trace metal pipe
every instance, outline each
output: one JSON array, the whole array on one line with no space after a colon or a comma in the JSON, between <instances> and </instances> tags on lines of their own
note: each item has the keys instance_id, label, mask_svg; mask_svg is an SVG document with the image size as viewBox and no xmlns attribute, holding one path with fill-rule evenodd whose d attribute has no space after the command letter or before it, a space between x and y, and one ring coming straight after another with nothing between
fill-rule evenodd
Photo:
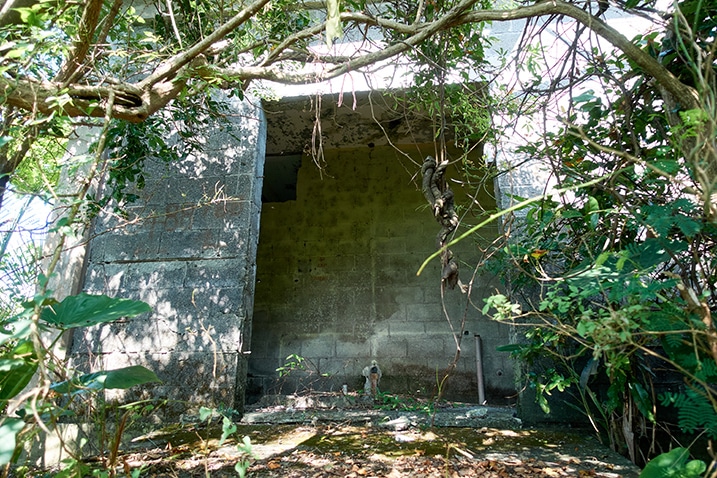
<instances>
[{"instance_id":1,"label":"metal pipe","mask_svg":"<svg viewBox=\"0 0 717 478\"><path fill-rule=\"evenodd\" d=\"M478 391L478 401L481 406L486 402L485 395L485 391L483 370L482 353L482 349L481 338L479 334L474 335L475 340L476 362L476 368Z\"/></svg>"}]
</instances>

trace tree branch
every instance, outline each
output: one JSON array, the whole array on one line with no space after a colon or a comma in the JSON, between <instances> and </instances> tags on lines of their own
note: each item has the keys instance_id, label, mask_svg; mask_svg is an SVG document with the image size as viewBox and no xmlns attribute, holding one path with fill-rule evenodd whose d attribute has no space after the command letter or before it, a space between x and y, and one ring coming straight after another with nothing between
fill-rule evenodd
<instances>
[{"instance_id":1,"label":"tree branch","mask_svg":"<svg viewBox=\"0 0 717 478\"><path fill-rule=\"evenodd\" d=\"M179 93L186 83L184 79L158 83L147 89L141 90L130 84L121 84L114 87L102 86L71 85L67 87L58 82L10 81L0 76L0 94L8 105L28 111L32 111L48 115L54 112L61 112L69 116L82 117L104 117L106 113L103 109L109 97L114 95L113 117L132 122L141 122L163 107Z\"/></svg>"},{"instance_id":2,"label":"tree branch","mask_svg":"<svg viewBox=\"0 0 717 478\"><path fill-rule=\"evenodd\" d=\"M281 63L288 58L297 57L284 54L296 42L318 34L325 28L325 23L315 25L288 37L276 47L268 57L257 66L240 66L228 68L210 66L202 54L265 7L271 0L257 0L209 35L185 51L161 63L151 74L135 84L124 83L114 87L71 85L65 90L60 83L12 80L0 76L0 91L8 104L22 109L39 111L47 114L58 110L70 115L102 117L104 113L99 108L112 92L116 95L113 117L139 123L164 106L176 96L191 77L215 78L219 76L238 82L262 79L288 84L301 84L327 80L395 57L413 48L440 31L447 30L459 25L489 21L507 21L553 15L563 15L574 19L605 39L621 51L674 97L682 108L690 109L698 106L696 92L678 79L655 59L604 22L578 7L561 0L546 0L533 5L507 10L471 10L478 0L464 0L438 20L432 22L408 25L363 14L346 12L341 15L341 21L380 27L407 35L403 41L388 45L382 49L350 58L344 58L328 55L316 55L315 63L327 66L321 70L308 68L289 72ZM52 99L64 93L72 100L61 105Z\"/></svg>"},{"instance_id":3,"label":"tree branch","mask_svg":"<svg viewBox=\"0 0 717 478\"><path fill-rule=\"evenodd\" d=\"M448 29L452 26L460 23L461 16L479 0L464 0L454 7L441 18L433 22L416 25L406 25L393 22L380 20L363 14L342 14L342 20L350 18L358 23L364 22L370 25L378 25L388 28L394 28L402 33L411 32L410 36L402 42L390 45L385 48L350 59L343 63L335 65L321 72L296 72L288 73L276 68L248 67L222 70L227 76L240 77L247 74L246 79L255 79L262 78L283 83L304 83L316 81L322 81L337 77L350 71L354 71L396 56L416 46L439 31ZM317 56L317 63L321 63L321 56ZM262 69L268 76L263 77ZM298 38L303 32L296 34Z\"/></svg>"},{"instance_id":4,"label":"tree branch","mask_svg":"<svg viewBox=\"0 0 717 478\"><path fill-rule=\"evenodd\" d=\"M72 52L56 76L55 81L62 83L70 81L74 75L84 62L92 44L92 40L98 24L103 4L103 0L88 0L85 7L78 31L78 37L74 42Z\"/></svg>"},{"instance_id":5,"label":"tree branch","mask_svg":"<svg viewBox=\"0 0 717 478\"><path fill-rule=\"evenodd\" d=\"M559 14L572 18L606 40L622 52L648 75L652 77L678 100L684 109L698 108L698 96L696 91L683 83L673 74L654 58L634 44L623 35L603 21L577 6L562 0L545 0L533 5L510 10L482 10L470 12L462 17L462 23L472 23L486 21L507 21Z\"/></svg>"},{"instance_id":6,"label":"tree branch","mask_svg":"<svg viewBox=\"0 0 717 478\"><path fill-rule=\"evenodd\" d=\"M187 50L163 62L153 73L137 84L138 88L145 89L160 82L175 76L179 70L186 66L205 51L213 44L221 40L234 30L250 19L270 2L270 0L258 0L241 11L226 23L221 26L208 36L191 47Z\"/></svg>"}]
</instances>

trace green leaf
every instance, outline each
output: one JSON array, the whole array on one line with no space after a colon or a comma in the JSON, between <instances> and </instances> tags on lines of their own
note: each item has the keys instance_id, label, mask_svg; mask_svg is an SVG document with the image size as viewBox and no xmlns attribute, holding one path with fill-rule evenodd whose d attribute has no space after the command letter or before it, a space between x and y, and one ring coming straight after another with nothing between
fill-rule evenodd
<instances>
[{"instance_id":1,"label":"green leaf","mask_svg":"<svg viewBox=\"0 0 717 478\"><path fill-rule=\"evenodd\" d=\"M0 373L0 407L21 392L31 380L37 369L36 357L32 343L28 339L18 343L14 349L0 360L3 369Z\"/></svg>"},{"instance_id":2,"label":"green leaf","mask_svg":"<svg viewBox=\"0 0 717 478\"><path fill-rule=\"evenodd\" d=\"M656 422L653 410L653 405L651 400L647 391L640 383L635 382L628 385L631 393L639 411L652 423Z\"/></svg>"},{"instance_id":3,"label":"green leaf","mask_svg":"<svg viewBox=\"0 0 717 478\"><path fill-rule=\"evenodd\" d=\"M0 427L0 467L10 463L16 447L16 437L26 424L23 420L14 418L3 417Z\"/></svg>"},{"instance_id":4,"label":"green leaf","mask_svg":"<svg viewBox=\"0 0 717 478\"><path fill-rule=\"evenodd\" d=\"M706 469L706 465L699 460L687 461L689 457L689 449L679 447L658 456L651 460L645 467L639 476L641 478L698 478Z\"/></svg>"},{"instance_id":5,"label":"green leaf","mask_svg":"<svg viewBox=\"0 0 717 478\"><path fill-rule=\"evenodd\" d=\"M596 266L600 266L604 264L611 256L610 252L603 252L596 258L595 263Z\"/></svg>"},{"instance_id":6,"label":"green leaf","mask_svg":"<svg viewBox=\"0 0 717 478\"><path fill-rule=\"evenodd\" d=\"M201 421L204 421L209 419L214 414L214 410L203 406L199 409L199 417Z\"/></svg>"},{"instance_id":7,"label":"green leaf","mask_svg":"<svg viewBox=\"0 0 717 478\"><path fill-rule=\"evenodd\" d=\"M674 174L678 172L680 168L680 164L678 161L671 159L658 159L650 162L650 164L663 171L669 174Z\"/></svg>"},{"instance_id":8,"label":"green leaf","mask_svg":"<svg viewBox=\"0 0 717 478\"><path fill-rule=\"evenodd\" d=\"M581 103L589 101L595 98L595 94L593 90L589 90L573 98L574 103Z\"/></svg>"},{"instance_id":9,"label":"green leaf","mask_svg":"<svg viewBox=\"0 0 717 478\"><path fill-rule=\"evenodd\" d=\"M536 400L541 409L545 414L549 414L550 412L550 407L547 399L542 393L542 389L537 396Z\"/></svg>"},{"instance_id":10,"label":"green leaf","mask_svg":"<svg viewBox=\"0 0 717 478\"><path fill-rule=\"evenodd\" d=\"M223 419L222 434L219 441L219 447L225 442L228 437L237 431L237 427L226 415Z\"/></svg>"},{"instance_id":11,"label":"green leaf","mask_svg":"<svg viewBox=\"0 0 717 478\"><path fill-rule=\"evenodd\" d=\"M0 330L0 346L10 341L26 339L30 336L32 321L30 318L24 318L13 323L12 330ZM11 319L12 322L15 318Z\"/></svg>"},{"instance_id":12,"label":"green leaf","mask_svg":"<svg viewBox=\"0 0 717 478\"><path fill-rule=\"evenodd\" d=\"M94 325L113 321L123 317L132 317L152 310L145 302L119 298L113 298L103 295L92 295L83 293L78 295L68 297L58 304L44 309L41 315L42 320L52 325L65 328Z\"/></svg>"},{"instance_id":13,"label":"green leaf","mask_svg":"<svg viewBox=\"0 0 717 478\"><path fill-rule=\"evenodd\" d=\"M57 393L63 394L72 393L82 393L88 391L97 391L105 389L127 389L134 386L154 382L161 382L154 372L142 366L131 366L107 371L102 371L83 375L74 379L53 384L50 388Z\"/></svg>"},{"instance_id":14,"label":"green leaf","mask_svg":"<svg viewBox=\"0 0 717 478\"><path fill-rule=\"evenodd\" d=\"M689 110L681 111L678 113L683 122L688 126L698 126L710 119L710 115L704 110L698 108Z\"/></svg>"},{"instance_id":15,"label":"green leaf","mask_svg":"<svg viewBox=\"0 0 717 478\"><path fill-rule=\"evenodd\" d=\"M584 211L586 219L588 219L590 226L593 230L597 228L599 221L599 216L598 212L600 207L597 199L593 196L589 196L588 201L585 206L585 210Z\"/></svg>"},{"instance_id":16,"label":"green leaf","mask_svg":"<svg viewBox=\"0 0 717 478\"><path fill-rule=\"evenodd\" d=\"M0 373L10 371L19 367L23 365L27 362L21 359L0 359Z\"/></svg>"},{"instance_id":17,"label":"green leaf","mask_svg":"<svg viewBox=\"0 0 717 478\"><path fill-rule=\"evenodd\" d=\"M30 8L17 8L13 10L16 10L20 15L21 21L31 26L42 27L41 19L40 18L34 9Z\"/></svg>"},{"instance_id":18,"label":"green leaf","mask_svg":"<svg viewBox=\"0 0 717 478\"><path fill-rule=\"evenodd\" d=\"M702 226L700 222L696 221L688 216L680 215L676 215L674 218L675 224L679 227L681 231L686 237L691 238L697 235L701 230Z\"/></svg>"},{"instance_id":19,"label":"green leaf","mask_svg":"<svg viewBox=\"0 0 717 478\"><path fill-rule=\"evenodd\" d=\"M595 329L596 325L593 321L589 320L580 320L576 327L576 331L580 337L586 337L590 336Z\"/></svg>"},{"instance_id":20,"label":"green leaf","mask_svg":"<svg viewBox=\"0 0 717 478\"><path fill-rule=\"evenodd\" d=\"M687 250L688 244L681 241L667 241L654 238L650 238L645 240L643 244L636 244L629 248L634 255L633 259L638 263L640 267L646 269L670 260L674 254Z\"/></svg>"},{"instance_id":21,"label":"green leaf","mask_svg":"<svg viewBox=\"0 0 717 478\"><path fill-rule=\"evenodd\" d=\"M245 478L246 476L247 470L249 466L250 465L248 461L245 460L241 460L235 464L235 470L240 478Z\"/></svg>"}]
</instances>

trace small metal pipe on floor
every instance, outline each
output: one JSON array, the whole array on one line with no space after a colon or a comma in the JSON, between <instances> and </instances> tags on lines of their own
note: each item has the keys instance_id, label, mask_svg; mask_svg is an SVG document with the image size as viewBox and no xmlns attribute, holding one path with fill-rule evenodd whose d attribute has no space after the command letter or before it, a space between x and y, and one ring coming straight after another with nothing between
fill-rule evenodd
<instances>
[{"instance_id":1,"label":"small metal pipe on floor","mask_svg":"<svg viewBox=\"0 0 717 478\"><path fill-rule=\"evenodd\" d=\"M476 363L477 382L478 390L478 401L481 406L486 403L485 394L485 390L483 370L482 353L482 347L481 338L479 334L474 334L475 341Z\"/></svg>"}]
</instances>

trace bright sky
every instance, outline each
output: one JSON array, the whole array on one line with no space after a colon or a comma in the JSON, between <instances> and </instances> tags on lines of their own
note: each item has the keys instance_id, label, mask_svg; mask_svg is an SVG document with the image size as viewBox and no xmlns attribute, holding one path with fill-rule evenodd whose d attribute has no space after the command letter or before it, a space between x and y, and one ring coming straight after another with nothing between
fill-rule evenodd
<instances>
[{"instance_id":1,"label":"bright sky","mask_svg":"<svg viewBox=\"0 0 717 478\"><path fill-rule=\"evenodd\" d=\"M0 245L7 241L7 247L3 256L3 264L8 259L13 262L12 258L24 245L33 243L39 245L43 244L47 231L47 222L51 207L39 199L28 196L20 196L6 191L0 211ZM6 268L2 267L0 271L0 296L3 301L6 297L10 290ZM22 291L27 298L33 294L33 287L28 287Z\"/></svg>"}]
</instances>

